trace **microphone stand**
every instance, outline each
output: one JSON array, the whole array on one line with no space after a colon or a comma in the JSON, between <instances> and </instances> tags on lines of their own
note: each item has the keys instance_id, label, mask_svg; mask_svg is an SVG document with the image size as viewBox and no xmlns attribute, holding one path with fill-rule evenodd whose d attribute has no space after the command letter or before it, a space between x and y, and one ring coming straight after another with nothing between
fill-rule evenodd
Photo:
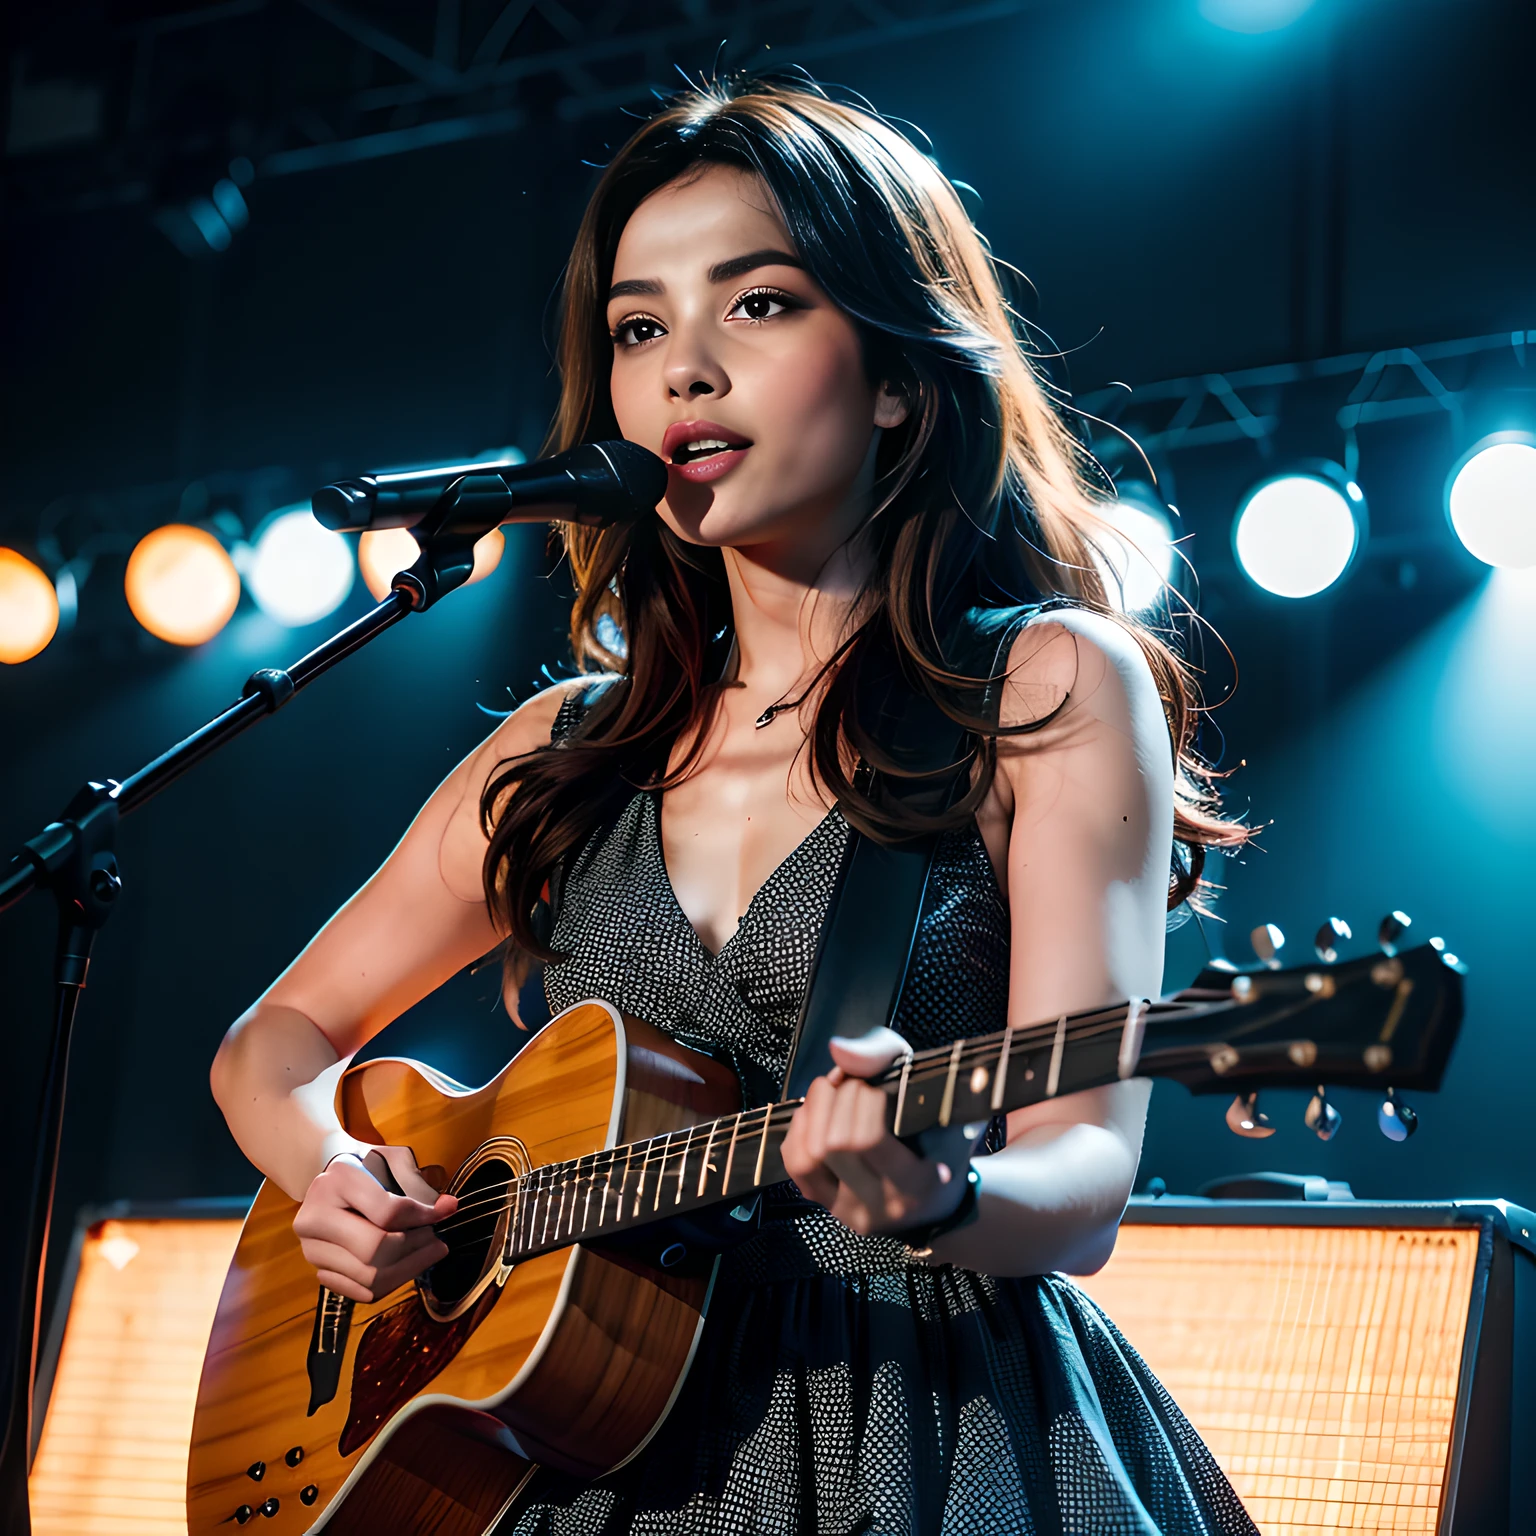
<instances>
[{"instance_id":1,"label":"microphone stand","mask_svg":"<svg viewBox=\"0 0 1536 1536\"><path fill-rule=\"evenodd\" d=\"M411 613L422 611L468 580L473 568L473 544L485 531L423 527L412 530L422 548L415 564L394 576L390 595L380 604L287 669L263 668L250 675L237 702L125 780L89 781L67 805L61 818L24 844L0 874L0 912L16 904L36 888L52 891L58 912L54 1007L34 1153L26 1187L28 1216L23 1245L6 1245L0 1264L0 1296L16 1298L0 1362L0 1411L5 1412L4 1437L0 1445L0 1529L12 1536L29 1536L30 1524L27 1482L33 1448L33 1400L43 1281L56 1181L71 1038L80 994L85 985L95 933L106 923L124 886L113 847L119 818L140 808L198 762L283 705L316 678Z\"/></svg>"}]
</instances>

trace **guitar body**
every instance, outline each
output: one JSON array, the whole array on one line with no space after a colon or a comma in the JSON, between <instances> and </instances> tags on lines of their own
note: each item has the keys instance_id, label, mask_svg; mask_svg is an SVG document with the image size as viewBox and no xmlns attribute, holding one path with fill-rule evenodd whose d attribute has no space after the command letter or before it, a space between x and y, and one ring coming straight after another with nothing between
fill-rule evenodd
<instances>
[{"instance_id":1,"label":"guitar body","mask_svg":"<svg viewBox=\"0 0 1536 1536\"><path fill-rule=\"evenodd\" d=\"M482 1241L376 1303L352 1303L320 1290L291 1227L298 1206L269 1182L251 1207L220 1301L201 1377L189 1460L187 1517L191 1536L258 1519L265 1531L480 1536L508 1505L539 1462L593 1478L634 1456L664 1419L684 1378L704 1320L713 1270L674 1273L629 1252L577 1244L505 1265L496 1202L480 1198ZM489 1085L469 1091L417 1063L383 1058L349 1069L337 1088L337 1108L345 1128L363 1142L408 1146L430 1182L460 1194L462 1213L476 1210L476 1188L500 1188L509 1176L727 1114L740 1107L740 1090L731 1070L601 1003L589 1001L556 1017Z\"/></svg>"}]
</instances>

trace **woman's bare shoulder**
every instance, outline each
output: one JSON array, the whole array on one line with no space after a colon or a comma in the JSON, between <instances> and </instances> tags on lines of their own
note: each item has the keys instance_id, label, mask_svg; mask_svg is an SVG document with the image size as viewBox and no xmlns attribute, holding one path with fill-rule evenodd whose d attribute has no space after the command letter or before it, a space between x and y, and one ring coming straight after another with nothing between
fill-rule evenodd
<instances>
[{"instance_id":1,"label":"woman's bare shoulder","mask_svg":"<svg viewBox=\"0 0 1536 1536\"><path fill-rule=\"evenodd\" d=\"M608 674L583 674L555 682L518 705L492 732L482 746L480 755L502 760L523 756L550 742L559 716L565 705L592 687L612 680Z\"/></svg>"},{"instance_id":2,"label":"woman's bare shoulder","mask_svg":"<svg viewBox=\"0 0 1536 1536\"><path fill-rule=\"evenodd\" d=\"M1026 622L1012 644L1007 665L1008 679L1001 702L1000 722L1004 727L1028 724L1055 716L1061 722L1087 714L1134 735L1163 717L1155 681L1143 650L1132 633L1111 617L1081 608L1053 608Z\"/></svg>"}]
</instances>

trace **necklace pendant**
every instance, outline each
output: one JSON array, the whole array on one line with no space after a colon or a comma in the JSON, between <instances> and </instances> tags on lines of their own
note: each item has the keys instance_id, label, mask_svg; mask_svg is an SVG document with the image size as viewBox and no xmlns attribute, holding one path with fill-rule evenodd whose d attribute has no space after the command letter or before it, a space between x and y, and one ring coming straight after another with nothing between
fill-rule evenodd
<instances>
[{"instance_id":1,"label":"necklace pendant","mask_svg":"<svg viewBox=\"0 0 1536 1536\"><path fill-rule=\"evenodd\" d=\"M758 716L755 722L755 729L761 730L772 723L782 706L775 704L771 704Z\"/></svg>"}]
</instances>

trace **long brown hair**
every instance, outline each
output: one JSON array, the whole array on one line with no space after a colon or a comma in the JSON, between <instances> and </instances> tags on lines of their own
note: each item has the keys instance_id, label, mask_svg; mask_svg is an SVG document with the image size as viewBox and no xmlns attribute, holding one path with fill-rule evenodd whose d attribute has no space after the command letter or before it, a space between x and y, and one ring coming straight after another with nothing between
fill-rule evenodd
<instances>
[{"instance_id":1,"label":"long brown hair","mask_svg":"<svg viewBox=\"0 0 1536 1536\"><path fill-rule=\"evenodd\" d=\"M747 76L691 87L643 125L610 162L586 210L566 273L559 352L561 396L544 451L620 436L608 390L612 348L605 303L620 233L644 197L705 164L726 164L758 175L774 198L809 273L858 326L869 375L909 400L907 422L884 433L877 455L875 512L862 531L873 558L855 629L823 671L808 743L811 770L857 830L892 841L965 822L986 796L994 775L996 726L975 711L976 684L947 661L944 641L966 610L1059 598L1118 619L1140 643L1163 701L1177 767L1171 906L1198 892L1207 848L1242 844L1249 830L1220 816L1213 774L1194 749L1201 708L1192 669L1159 633L1114 611L1102 573L1103 511L1114 490L1062 417L1068 402L1049 382L1006 291L1010 273L994 260L949 181L915 145L867 108L833 99L806 78ZM521 948L551 958L532 913L551 873L640 787L672 784L696 765L732 617L720 551L688 545L655 516L625 527L562 530L576 591L570 637L578 666L620 674L576 738L501 764L484 791L485 891L493 915ZM863 679L895 674L968 730L970 791L936 817L879 790L856 762L899 773L862 717ZM668 775L669 754L681 736L692 748Z\"/></svg>"}]
</instances>

